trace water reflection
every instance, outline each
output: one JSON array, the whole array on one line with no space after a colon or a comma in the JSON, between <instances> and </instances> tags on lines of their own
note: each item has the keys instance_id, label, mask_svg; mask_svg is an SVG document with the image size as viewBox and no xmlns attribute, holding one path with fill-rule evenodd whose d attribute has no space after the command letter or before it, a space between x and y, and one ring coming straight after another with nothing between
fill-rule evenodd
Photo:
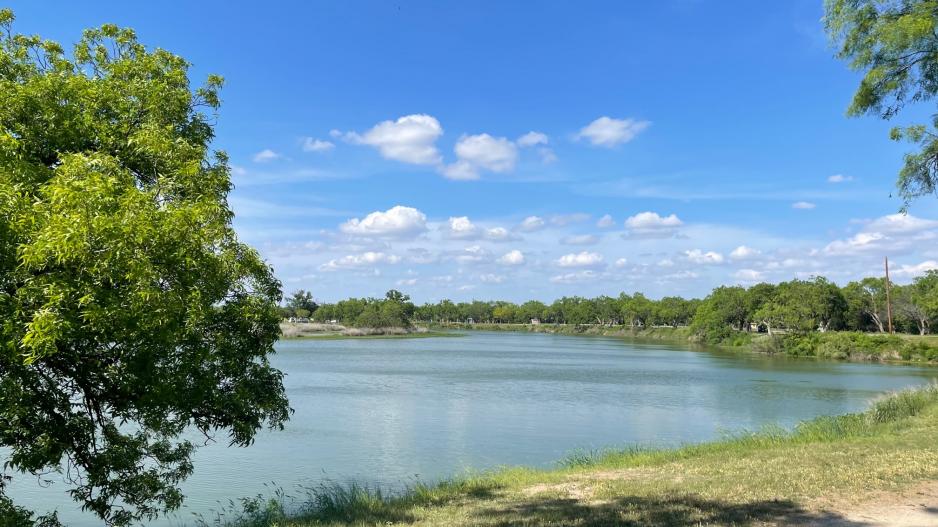
<instances>
[{"instance_id":1,"label":"water reflection","mask_svg":"<svg viewBox=\"0 0 938 527\"><path fill-rule=\"evenodd\" d=\"M725 430L755 429L767 424L790 425L813 416L861 410L874 395L938 378L938 369L809 361L695 350L669 344L634 343L618 339L568 337L536 334L474 333L462 338L402 340L286 341L279 344L275 364L287 373L286 384L295 414L284 432L261 434L250 449L229 449L220 444L201 449L195 457L196 473L186 482L187 508L180 517L217 508L219 501L266 492L265 482L289 488L326 479L352 479L391 486L448 476L471 467L478 469L508 464L549 465L573 450L632 444L672 445L716 438ZM25 504L37 508L58 507L71 525L97 525L93 519L76 514L61 485L39 490L31 480L16 483L12 493Z\"/></svg>"}]
</instances>

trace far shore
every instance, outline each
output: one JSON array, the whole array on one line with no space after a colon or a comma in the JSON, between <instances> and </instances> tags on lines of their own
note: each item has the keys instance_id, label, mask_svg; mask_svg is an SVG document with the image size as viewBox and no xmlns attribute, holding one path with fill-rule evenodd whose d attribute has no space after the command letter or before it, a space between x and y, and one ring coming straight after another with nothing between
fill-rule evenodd
<instances>
[{"instance_id":1,"label":"far shore","mask_svg":"<svg viewBox=\"0 0 938 527\"><path fill-rule=\"evenodd\" d=\"M282 322L280 326L282 334L282 339L288 340L307 339L337 340L348 339L401 339L422 338L455 337L462 336L459 332L448 330L443 331L437 330L432 331L426 327L420 327L416 326L408 328L399 327L379 328L361 328L347 327L339 324L323 323L301 323Z\"/></svg>"},{"instance_id":2,"label":"far shore","mask_svg":"<svg viewBox=\"0 0 938 527\"><path fill-rule=\"evenodd\" d=\"M860 362L881 362L923 365L938 365L938 335L878 334L838 331L822 333L769 335L755 332L738 332L721 342L715 343L702 341L686 326L639 327L575 324L453 323L435 323L428 326L433 329L473 331L500 331L542 333L564 335L623 338L639 341L662 341L738 352L806 358L841 360Z\"/></svg>"}]
</instances>

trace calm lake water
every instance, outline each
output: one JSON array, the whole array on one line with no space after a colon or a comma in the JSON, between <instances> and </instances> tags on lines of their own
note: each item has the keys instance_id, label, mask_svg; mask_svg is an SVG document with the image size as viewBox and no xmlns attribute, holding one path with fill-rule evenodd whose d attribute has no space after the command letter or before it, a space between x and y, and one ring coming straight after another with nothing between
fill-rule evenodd
<instances>
[{"instance_id":1,"label":"calm lake water","mask_svg":"<svg viewBox=\"0 0 938 527\"><path fill-rule=\"evenodd\" d=\"M700 351L663 343L638 343L608 338L571 337L536 334L474 332L459 338L375 340L298 340L279 342L274 363L286 373L286 387L295 414L283 432L261 434L251 448L239 449L217 444L201 449L195 457L195 474L185 483L186 508L164 526L188 524L193 512L208 514L232 498L268 493L271 482L288 490L326 480L367 482L393 487L455 475L466 470L518 464L548 467L572 451L630 444L670 445L714 439L729 431L755 429L767 424L790 426L805 418L860 410L881 393L938 379L937 368L809 361ZM22 504L41 509L57 508L70 526L98 525L93 518L77 513L60 485L38 490L32 480L17 482L12 493Z\"/></svg>"}]
</instances>

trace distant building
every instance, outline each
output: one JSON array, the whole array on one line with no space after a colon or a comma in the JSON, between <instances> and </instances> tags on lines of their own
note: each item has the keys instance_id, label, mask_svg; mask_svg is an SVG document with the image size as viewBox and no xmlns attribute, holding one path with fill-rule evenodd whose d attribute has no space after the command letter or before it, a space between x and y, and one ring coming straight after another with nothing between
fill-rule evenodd
<instances>
[{"instance_id":1,"label":"distant building","mask_svg":"<svg viewBox=\"0 0 938 527\"><path fill-rule=\"evenodd\" d=\"M474 324L474 319L471 317L470 316L467 320L467 324Z\"/></svg>"},{"instance_id":2,"label":"distant building","mask_svg":"<svg viewBox=\"0 0 938 527\"><path fill-rule=\"evenodd\" d=\"M533 318L530 320L530 324L533 325L538 325L541 323L539 319L537 318Z\"/></svg>"}]
</instances>

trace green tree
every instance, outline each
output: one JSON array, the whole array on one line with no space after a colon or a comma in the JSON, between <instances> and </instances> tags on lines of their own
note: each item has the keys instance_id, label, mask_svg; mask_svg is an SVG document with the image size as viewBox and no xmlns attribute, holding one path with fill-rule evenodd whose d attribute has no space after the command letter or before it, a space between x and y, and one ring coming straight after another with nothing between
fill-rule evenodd
<instances>
[{"instance_id":1,"label":"green tree","mask_svg":"<svg viewBox=\"0 0 938 527\"><path fill-rule=\"evenodd\" d=\"M864 75L848 109L848 115L876 114L887 120L898 114L906 105L930 101L938 90L938 0L825 0L825 23L829 36L839 48L838 57L849 61L851 69L863 71ZM899 174L897 185L906 207L914 198L935 193L938 182L938 115L933 112L932 123L893 128L890 136L895 140L905 140L917 145L918 151L906 154L904 165Z\"/></svg>"},{"instance_id":2,"label":"green tree","mask_svg":"<svg viewBox=\"0 0 938 527\"><path fill-rule=\"evenodd\" d=\"M858 282L851 282L844 287L842 291L846 301L846 308L847 318L857 330L866 331L872 329L881 333L885 332L886 320L887 316L885 282L885 278L867 277Z\"/></svg>"},{"instance_id":3,"label":"green tree","mask_svg":"<svg viewBox=\"0 0 938 527\"><path fill-rule=\"evenodd\" d=\"M226 198L231 186L226 155L209 150L214 133L210 114L218 108L221 79L212 75L202 89L190 90L187 61L164 50L148 51L129 30L108 25L85 32L70 56L56 43L12 33L12 12L1 10L0 15L0 446L6 450L5 469L34 475L62 468L73 498L108 524L125 525L178 507L184 499L177 485L191 473L194 444L179 435L193 428L210 437L221 431L233 445L248 446L262 426L280 427L290 414L280 372L267 363L278 335L280 284L256 252L236 239ZM12 505L0 485L0 518L11 519L26 513Z\"/></svg>"},{"instance_id":4,"label":"green tree","mask_svg":"<svg viewBox=\"0 0 938 527\"><path fill-rule=\"evenodd\" d=\"M292 310L296 316L307 316L317 310L318 306L314 300L311 293L300 289L292 294L287 300L287 307ZM300 315L298 310L304 310L307 315Z\"/></svg>"},{"instance_id":5,"label":"green tree","mask_svg":"<svg viewBox=\"0 0 938 527\"><path fill-rule=\"evenodd\" d=\"M916 324L919 334L923 335L928 333L933 319L938 318L938 270L928 270L925 275L916 278L911 285L906 287L907 295L902 296L907 299L900 306L907 316L913 320Z\"/></svg>"}]
</instances>

